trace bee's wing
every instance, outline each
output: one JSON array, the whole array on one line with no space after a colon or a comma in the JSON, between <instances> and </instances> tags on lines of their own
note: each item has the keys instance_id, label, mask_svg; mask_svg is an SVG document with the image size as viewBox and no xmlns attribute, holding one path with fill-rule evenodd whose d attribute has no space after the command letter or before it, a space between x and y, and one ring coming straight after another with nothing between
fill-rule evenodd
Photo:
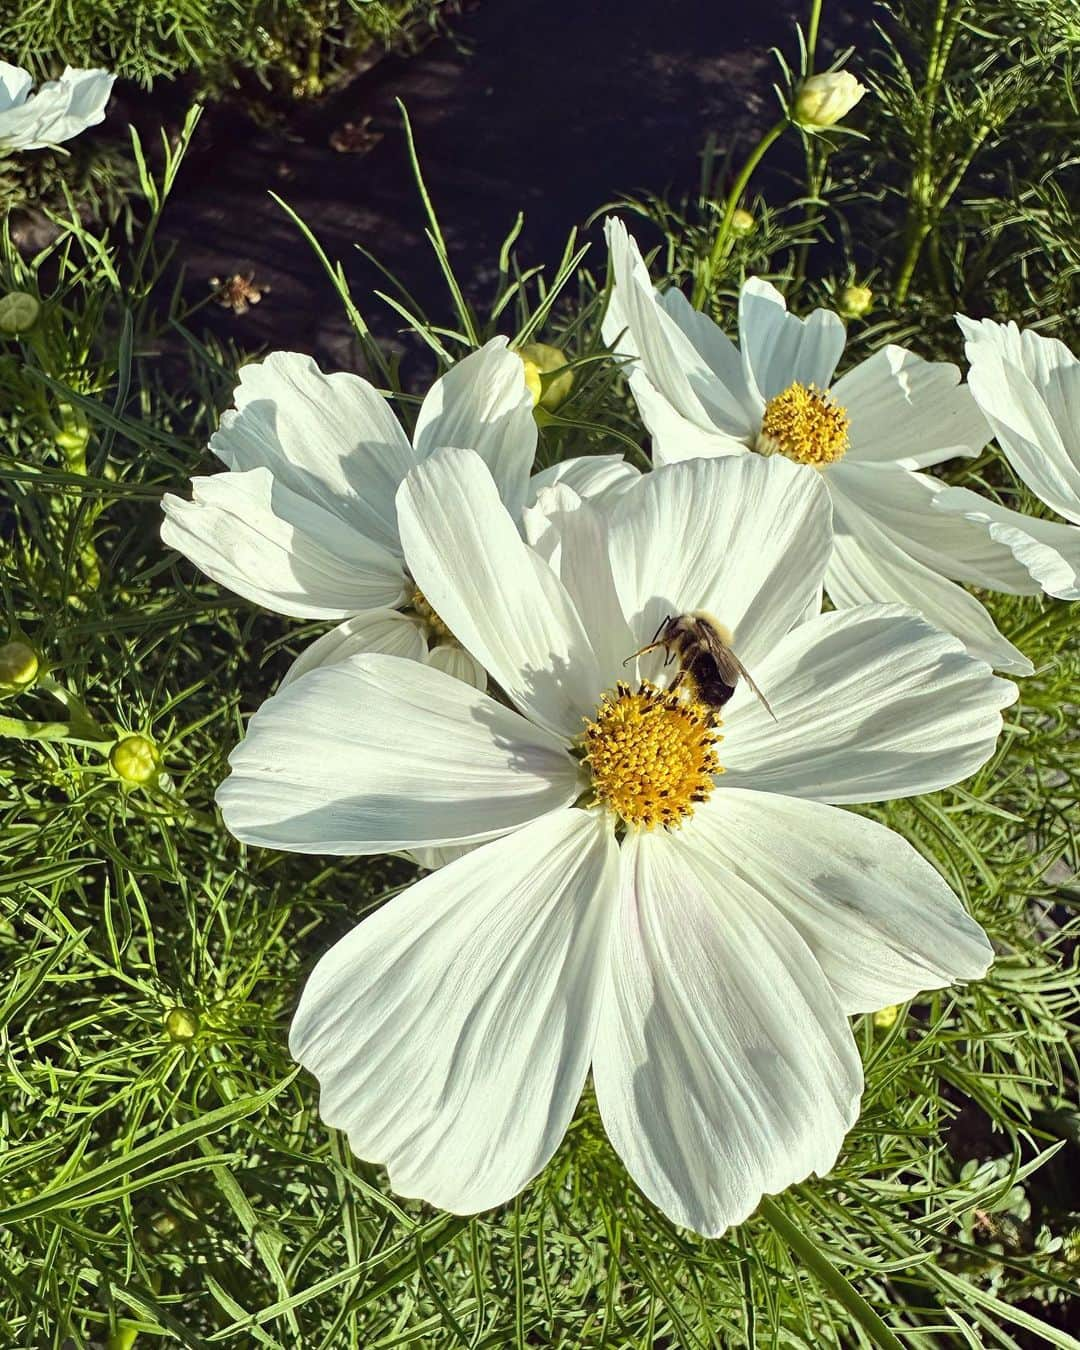
<instances>
[{"instance_id":1,"label":"bee's wing","mask_svg":"<svg viewBox=\"0 0 1080 1350\"><path fill-rule=\"evenodd\" d=\"M778 720L767 699L732 649L725 644L716 639L712 645L717 665L721 675L727 684L734 686L739 676L745 679L748 686L765 708L774 721Z\"/></svg>"}]
</instances>

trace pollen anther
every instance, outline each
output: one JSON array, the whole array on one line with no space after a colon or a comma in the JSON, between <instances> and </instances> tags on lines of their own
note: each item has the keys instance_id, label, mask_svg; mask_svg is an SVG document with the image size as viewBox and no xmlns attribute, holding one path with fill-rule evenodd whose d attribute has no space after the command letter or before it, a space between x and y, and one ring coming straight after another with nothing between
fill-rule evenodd
<instances>
[{"instance_id":1,"label":"pollen anther","mask_svg":"<svg viewBox=\"0 0 1080 1350\"><path fill-rule=\"evenodd\" d=\"M668 828L679 826L712 791L714 776L722 772L715 750L720 720L710 708L682 692L672 692L643 681L636 690L622 683L604 695L593 720L586 722L583 759L591 774L594 797L631 825L648 829L658 825Z\"/></svg>"},{"instance_id":2,"label":"pollen anther","mask_svg":"<svg viewBox=\"0 0 1080 1350\"><path fill-rule=\"evenodd\" d=\"M779 453L796 462L806 464L819 469L842 458L849 446L849 418L845 408L835 401L830 392L820 390L813 384L794 382L767 403L755 448L760 453L768 455Z\"/></svg>"}]
</instances>

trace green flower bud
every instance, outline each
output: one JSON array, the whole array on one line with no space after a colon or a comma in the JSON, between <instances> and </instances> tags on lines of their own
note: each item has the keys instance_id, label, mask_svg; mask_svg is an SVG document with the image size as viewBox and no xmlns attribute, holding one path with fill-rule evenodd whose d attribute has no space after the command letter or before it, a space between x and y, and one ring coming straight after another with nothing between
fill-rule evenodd
<instances>
[{"instance_id":1,"label":"green flower bud","mask_svg":"<svg viewBox=\"0 0 1080 1350\"><path fill-rule=\"evenodd\" d=\"M798 88L792 110L793 120L806 129L821 129L833 126L846 116L868 91L849 71L835 71L808 77Z\"/></svg>"},{"instance_id":2,"label":"green flower bud","mask_svg":"<svg viewBox=\"0 0 1080 1350\"><path fill-rule=\"evenodd\" d=\"M751 212L743 208L737 208L734 212L731 219L731 229L736 235L745 236L754 230L756 223L755 219Z\"/></svg>"},{"instance_id":3,"label":"green flower bud","mask_svg":"<svg viewBox=\"0 0 1080 1350\"><path fill-rule=\"evenodd\" d=\"M23 291L11 291L0 298L0 333L8 335L16 335L27 331L33 327L39 317L41 306L38 300L30 293Z\"/></svg>"},{"instance_id":4,"label":"green flower bud","mask_svg":"<svg viewBox=\"0 0 1080 1350\"><path fill-rule=\"evenodd\" d=\"M900 1005L890 1005L875 1012L872 1017L873 1024L876 1028L887 1030L894 1026L900 1016Z\"/></svg>"},{"instance_id":5,"label":"green flower bud","mask_svg":"<svg viewBox=\"0 0 1080 1350\"><path fill-rule=\"evenodd\" d=\"M188 1043L192 1041L199 1031L200 1021L196 1012L183 1006L175 1006L166 1013L164 1019L164 1026L169 1037L172 1041L180 1043Z\"/></svg>"},{"instance_id":6,"label":"green flower bud","mask_svg":"<svg viewBox=\"0 0 1080 1350\"><path fill-rule=\"evenodd\" d=\"M113 746L109 758L114 772L126 783L134 786L147 784L157 777L159 771L160 755L152 741L140 734L133 734L124 737Z\"/></svg>"},{"instance_id":7,"label":"green flower bud","mask_svg":"<svg viewBox=\"0 0 1080 1350\"><path fill-rule=\"evenodd\" d=\"M868 287L853 284L845 287L840 296L839 312L846 319L856 319L864 317L871 309L874 297L872 290Z\"/></svg>"},{"instance_id":8,"label":"green flower bud","mask_svg":"<svg viewBox=\"0 0 1080 1350\"><path fill-rule=\"evenodd\" d=\"M106 1350L132 1350L137 1338L138 1332L135 1327L122 1325L110 1336L106 1344Z\"/></svg>"},{"instance_id":9,"label":"green flower bud","mask_svg":"<svg viewBox=\"0 0 1080 1350\"><path fill-rule=\"evenodd\" d=\"M574 381L573 372L566 368L567 359L563 350L548 344L533 341L516 350L525 367L526 381L533 393L535 404L551 412L564 401L571 391ZM556 371L560 372L555 378L544 381L541 377Z\"/></svg>"},{"instance_id":10,"label":"green flower bud","mask_svg":"<svg viewBox=\"0 0 1080 1350\"><path fill-rule=\"evenodd\" d=\"M13 692L25 690L33 684L39 671L39 659L37 653L26 643L17 639L12 639L0 646L0 691Z\"/></svg>"}]
</instances>

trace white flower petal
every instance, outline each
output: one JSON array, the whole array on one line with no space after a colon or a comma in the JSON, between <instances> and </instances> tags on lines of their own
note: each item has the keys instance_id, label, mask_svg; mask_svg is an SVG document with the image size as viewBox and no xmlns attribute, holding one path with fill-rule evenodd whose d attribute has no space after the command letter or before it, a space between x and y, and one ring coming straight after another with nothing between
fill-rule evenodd
<instances>
[{"instance_id":1,"label":"white flower petal","mask_svg":"<svg viewBox=\"0 0 1080 1350\"><path fill-rule=\"evenodd\" d=\"M419 848L403 851L399 856L428 871L435 871L484 845L467 844L439 847Z\"/></svg>"},{"instance_id":2,"label":"white flower petal","mask_svg":"<svg viewBox=\"0 0 1080 1350\"><path fill-rule=\"evenodd\" d=\"M849 444L845 462L890 464L909 469L933 465L952 457L974 455L990 440L990 428L966 385L960 384L960 370L948 362L929 362L900 346L887 345L846 373L832 388L834 399L846 409L850 417Z\"/></svg>"},{"instance_id":3,"label":"white flower petal","mask_svg":"<svg viewBox=\"0 0 1080 1350\"><path fill-rule=\"evenodd\" d=\"M66 68L59 80L44 83L31 97L26 98L26 83L19 77L25 74L14 67L6 66L5 86L5 105L0 112L0 145L17 150L33 150L63 143L102 121L115 77L105 70Z\"/></svg>"},{"instance_id":4,"label":"white flower petal","mask_svg":"<svg viewBox=\"0 0 1080 1350\"><path fill-rule=\"evenodd\" d=\"M405 596L405 583L399 560L316 503L290 490L264 468L192 479L192 501L168 494L163 499L162 540L183 554L211 578L249 600L275 612L296 617L336 620L369 608L398 605Z\"/></svg>"},{"instance_id":5,"label":"white flower petal","mask_svg":"<svg viewBox=\"0 0 1080 1350\"><path fill-rule=\"evenodd\" d=\"M826 575L826 590L836 608L847 608L872 602L897 602L916 610L938 627L960 638L972 656L987 661L992 667L1020 675L1032 674L1033 666L1027 657L1000 633L986 609L969 593L909 555L842 490L838 479L832 487L834 548Z\"/></svg>"},{"instance_id":6,"label":"white flower petal","mask_svg":"<svg viewBox=\"0 0 1080 1350\"><path fill-rule=\"evenodd\" d=\"M405 479L398 497L399 526L409 568L426 599L461 644L477 658L518 707L542 725L572 740L582 732L582 718L592 714L602 689L596 657L572 601L550 567L524 543L498 495L489 471L473 450L451 449L435 453Z\"/></svg>"},{"instance_id":7,"label":"white flower petal","mask_svg":"<svg viewBox=\"0 0 1080 1350\"><path fill-rule=\"evenodd\" d=\"M916 614L897 605L869 605L820 615L787 633L753 673L769 698L776 722L752 699L743 701L726 716L720 757L725 769L724 787L744 787L837 803L871 802L931 792L968 777L992 755L1002 725L1001 710L1016 700L1016 685L993 676L987 664L970 658L956 639L931 627Z\"/></svg>"},{"instance_id":8,"label":"white flower petal","mask_svg":"<svg viewBox=\"0 0 1080 1350\"><path fill-rule=\"evenodd\" d=\"M428 665L463 681L476 689L485 690L487 686L487 676L483 666L461 647L453 644L442 644L431 649L427 656Z\"/></svg>"},{"instance_id":9,"label":"white flower petal","mask_svg":"<svg viewBox=\"0 0 1080 1350\"><path fill-rule=\"evenodd\" d=\"M598 659L601 683L608 688L624 675L623 663L640 645L623 617L609 559L607 522L603 513L564 484L542 490L536 506L527 509L522 522L527 541L552 567L577 609Z\"/></svg>"},{"instance_id":10,"label":"white flower petal","mask_svg":"<svg viewBox=\"0 0 1080 1350\"><path fill-rule=\"evenodd\" d=\"M25 103L32 85L32 76L27 70L0 60L0 114Z\"/></svg>"},{"instance_id":11,"label":"white flower petal","mask_svg":"<svg viewBox=\"0 0 1080 1350\"><path fill-rule=\"evenodd\" d=\"M356 855L491 839L572 802L580 791L578 766L551 736L468 685L424 664L368 653L311 671L266 701L251 720L246 737L230 756L231 775L218 790L217 800L229 830L245 843L300 852Z\"/></svg>"},{"instance_id":12,"label":"white flower petal","mask_svg":"<svg viewBox=\"0 0 1080 1350\"><path fill-rule=\"evenodd\" d=\"M226 413L210 443L211 450L233 471L266 466L280 483L339 516L359 532L393 552L400 553L394 504L397 487L418 458L385 399L367 381L345 371L326 375L308 355L277 351L262 361L244 364L234 396L236 409Z\"/></svg>"},{"instance_id":13,"label":"white flower petal","mask_svg":"<svg viewBox=\"0 0 1080 1350\"><path fill-rule=\"evenodd\" d=\"M640 644L649 641L666 616L702 609L712 613L733 632L735 651L755 676L754 664L810 605L822 580L831 547L830 506L819 473L777 456L768 458L747 454L715 460L695 460L656 469L625 495L612 511L609 532L612 567L623 610Z\"/></svg>"},{"instance_id":14,"label":"white flower petal","mask_svg":"<svg viewBox=\"0 0 1080 1350\"><path fill-rule=\"evenodd\" d=\"M847 1014L868 1012L912 998L916 993L983 976L993 958L993 948L980 926L969 916L936 870L900 835L878 823L833 806L769 793L724 789L698 808L693 818L694 838L715 855L717 867L736 874L769 905L776 906L807 943Z\"/></svg>"},{"instance_id":15,"label":"white flower petal","mask_svg":"<svg viewBox=\"0 0 1080 1350\"><path fill-rule=\"evenodd\" d=\"M426 663L428 656L425 624L417 618L389 608L367 610L347 620L314 641L296 658L279 685L279 691L310 670L337 663L364 652L376 652Z\"/></svg>"},{"instance_id":16,"label":"white flower petal","mask_svg":"<svg viewBox=\"0 0 1080 1350\"><path fill-rule=\"evenodd\" d=\"M651 455L654 466L660 466L695 458L712 458L749 453L743 441L712 429L706 430L693 423L676 411L665 397L657 391L640 367L629 375L628 383L645 426L652 440Z\"/></svg>"},{"instance_id":17,"label":"white flower petal","mask_svg":"<svg viewBox=\"0 0 1080 1350\"><path fill-rule=\"evenodd\" d=\"M962 514L986 528L995 542L1010 549L1015 559L1046 594L1066 600L1080 600L1080 528L1023 514L1006 508L967 489L946 487L933 501L935 511Z\"/></svg>"},{"instance_id":18,"label":"white flower petal","mask_svg":"<svg viewBox=\"0 0 1080 1350\"><path fill-rule=\"evenodd\" d=\"M526 506L534 506L539 493L546 488L564 484L572 489L580 498L607 506L640 478L640 471L618 454L577 456L561 461L533 475L530 481Z\"/></svg>"},{"instance_id":19,"label":"white flower petal","mask_svg":"<svg viewBox=\"0 0 1080 1350\"><path fill-rule=\"evenodd\" d=\"M739 299L739 322L740 346L746 382L765 403L796 382L823 390L828 388L845 345L846 331L841 318L829 311L817 308L805 321L787 312L785 299L773 285L759 278L750 278L743 284Z\"/></svg>"},{"instance_id":20,"label":"white flower petal","mask_svg":"<svg viewBox=\"0 0 1080 1350\"><path fill-rule=\"evenodd\" d=\"M1047 505L1074 523L1080 523L1080 360L1060 341L987 320L977 323L959 316L958 320L967 340L966 353L971 366L969 384L1015 471Z\"/></svg>"},{"instance_id":21,"label":"white flower petal","mask_svg":"<svg viewBox=\"0 0 1080 1350\"><path fill-rule=\"evenodd\" d=\"M320 1113L327 1124L346 1131L354 1154L388 1166L391 1189L457 1213L474 1213L509 1201L546 1165L565 1134L583 1087L591 1054L606 962L616 882L616 844L600 816L567 810L476 851L418 882L355 928L322 958L306 986L290 1034L290 1051L320 1080Z\"/></svg>"},{"instance_id":22,"label":"white flower petal","mask_svg":"<svg viewBox=\"0 0 1080 1350\"><path fill-rule=\"evenodd\" d=\"M987 525L966 512L948 510L939 500L947 485L932 476L892 466L842 462L829 471L829 487L835 491L838 486L859 507L876 522L902 550L939 574L985 588L1017 594L1035 594L1039 588L1008 546L993 537Z\"/></svg>"},{"instance_id":23,"label":"white flower petal","mask_svg":"<svg viewBox=\"0 0 1080 1350\"><path fill-rule=\"evenodd\" d=\"M497 337L456 364L432 386L421 407L413 440L421 459L442 448L453 447L474 450L486 464L511 515L516 517L525 503L537 442L532 396L526 382L522 359L508 349L506 337Z\"/></svg>"},{"instance_id":24,"label":"white flower petal","mask_svg":"<svg viewBox=\"0 0 1080 1350\"><path fill-rule=\"evenodd\" d=\"M676 1222L712 1237L748 1217L764 1193L774 1193L814 1172L828 1172L857 1113L863 1075L851 1031L824 974L799 934L734 875L717 868L684 828L674 834L631 832L620 851L621 907L615 923L612 966L597 1033L593 1072L599 1109L611 1141L644 1193Z\"/></svg>"},{"instance_id":25,"label":"white flower petal","mask_svg":"<svg viewBox=\"0 0 1080 1350\"><path fill-rule=\"evenodd\" d=\"M602 328L605 343L612 344L617 355L635 358L637 367L669 409L706 433L715 428L730 437L745 437L749 432L748 395L740 374L736 388L727 388L717 371L730 368L720 358L717 369L709 362L717 359L722 333L711 346L702 342L709 352L708 360L680 324L686 313L676 300L661 299L654 288L636 242L630 237L621 221L611 216L604 222L614 281ZM701 342L701 325L693 325L694 338ZM636 397L642 385L631 383ZM702 325L711 322L702 316ZM646 423L656 435L651 421Z\"/></svg>"}]
</instances>

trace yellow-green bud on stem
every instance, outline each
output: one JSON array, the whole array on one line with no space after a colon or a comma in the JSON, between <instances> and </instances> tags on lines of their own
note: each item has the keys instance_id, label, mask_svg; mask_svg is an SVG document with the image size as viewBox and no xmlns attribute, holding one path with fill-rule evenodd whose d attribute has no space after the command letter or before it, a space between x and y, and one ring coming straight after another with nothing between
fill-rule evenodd
<instances>
[{"instance_id":1,"label":"yellow-green bud on stem","mask_svg":"<svg viewBox=\"0 0 1080 1350\"><path fill-rule=\"evenodd\" d=\"M12 291L0 297L0 333L7 335L16 335L26 332L32 328L38 319L41 308L40 302L32 294L22 291Z\"/></svg>"},{"instance_id":2,"label":"yellow-green bud on stem","mask_svg":"<svg viewBox=\"0 0 1080 1350\"><path fill-rule=\"evenodd\" d=\"M900 1005L890 1005L873 1013L872 1020L874 1026L883 1030L887 1030L894 1026L898 1019L900 1011Z\"/></svg>"},{"instance_id":3,"label":"yellow-green bud on stem","mask_svg":"<svg viewBox=\"0 0 1080 1350\"><path fill-rule=\"evenodd\" d=\"M869 90L847 71L835 71L811 76L804 80L797 90L791 114L794 121L807 130L830 128L847 115Z\"/></svg>"},{"instance_id":4,"label":"yellow-green bud on stem","mask_svg":"<svg viewBox=\"0 0 1080 1350\"><path fill-rule=\"evenodd\" d=\"M11 639L0 646L0 691L9 692L21 691L29 688L34 682L39 672L39 659L37 653L26 643L17 639Z\"/></svg>"},{"instance_id":5,"label":"yellow-green bud on stem","mask_svg":"<svg viewBox=\"0 0 1080 1350\"><path fill-rule=\"evenodd\" d=\"M743 208L737 208L733 213L731 219L731 229L734 234L741 236L745 236L754 230L756 223L755 219L751 212Z\"/></svg>"},{"instance_id":6,"label":"yellow-green bud on stem","mask_svg":"<svg viewBox=\"0 0 1080 1350\"><path fill-rule=\"evenodd\" d=\"M840 296L839 312L846 319L856 319L864 317L871 309L874 299L872 290L868 287L853 284L845 287Z\"/></svg>"},{"instance_id":7,"label":"yellow-green bud on stem","mask_svg":"<svg viewBox=\"0 0 1080 1350\"><path fill-rule=\"evenodd\" d=\"M137 1328L122 1324L109 1338L106 1344L108 1350L133 1350L138 1334Z\"/></svg>"},{"instance_id":8,"label":"yellow-green bud on stem","mask_svg":"<svg viewBox=\"0 0 1080 1350\"><path fill-rule=\"evenodd\" d=\"M563 350L548 344L533 341L516 350L524 365L526 382L533 394L534 404L552 411L564 401L571 391L574 381L573 370L566 369L567 359ZM560 373L553 378L542 379L556 371Z\"/></svg>"},{"instance_id":9,"label":"yellow-green bud on stem","mask_svg":"<svg viewBox=\"0 0 1080 1350\"><path fill-rule=\"evenodd\" d=\"M198 1033L200 1025L199 1017L193 1010L180 1006L175 1006L168 1011L164 1018L164 1026L169 1037L172 1041L180 1043L190 1043Z\"/></svg>"},{"instance_id":10,"label":"yellow-green bud on stem","mask_svg":"<svg viewBox=\"0 0 1080 1350\"><path fill-rule=\"evenodd\" d=\"M113 746L109 758L113 770L125 783L135 786L145 785L155 779L159 773L160 757L158 750L150 739L140 734L133 734L124 737Z\"/></svg>"}]
</instances>

